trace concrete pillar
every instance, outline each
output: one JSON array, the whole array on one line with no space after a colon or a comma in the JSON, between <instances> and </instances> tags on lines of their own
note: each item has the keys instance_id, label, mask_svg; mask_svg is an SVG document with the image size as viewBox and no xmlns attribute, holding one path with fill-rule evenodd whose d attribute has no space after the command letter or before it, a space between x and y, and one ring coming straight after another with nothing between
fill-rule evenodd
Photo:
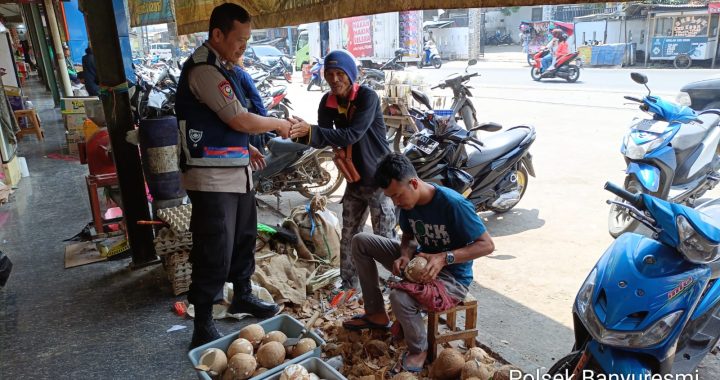
<instances>
[{"instance_id":1,"label":"concrete pillar","mask_svg":"<svg viewBox=\"0 0 720 380\"><path fill-rule=\"evenodd\" d=\"M469 50L468 55L469 59L478 59L484 56L484 40L485 35L484 18L485 14L481 8L473 8L468 10L469 40Z\"/></svg>"},{"instance_id":2,"label":"concrete pillar","mask_svg":"<svg viewBox=\"0 0 720 380\"><path fill-rule=\"evenodd\" d=\"M65 58L59 31L53 0L44 0L46 14L48 26L50 31L55 52L55 58L57 62L58 74L60 78L64 96L67 97L73 96L73 93L68 71L67 70L67 63Z\"/></svg>"},{"instance_id":3,"label":"concrete pillar","mask_svg":"<svg viewBox=\"0 0 720 380\"><path fill-rule=\"evenodd\" d=\"M39 58L38 65L42 65L48 87L52 94L56 108L60 106L60 94L58 88L56 76L53 68L51 56L49 48L48 48L46 35L40 11L38 5L32 3L27 5L33 21L34 30L38 40L38 43L34 47L39 53ZM59 54L63 54L61 50Z\"/></svg>"}]
</instances>

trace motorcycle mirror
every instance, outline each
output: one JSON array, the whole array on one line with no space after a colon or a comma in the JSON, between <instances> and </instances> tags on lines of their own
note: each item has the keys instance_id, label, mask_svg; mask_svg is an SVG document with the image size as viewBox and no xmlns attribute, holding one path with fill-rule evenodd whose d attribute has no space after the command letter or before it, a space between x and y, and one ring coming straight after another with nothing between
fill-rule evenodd
<instances>
[{"instance_id":1,"label":"motorcycle mirror","mask_svg":"<svg viewBox=\"0 0 720 380\"><path fill-rule=\"evenodd\" d=\"M469 60L467 65L470 66L476 65L478 61L476 59L472 59L470 60Z\"/></svg>"},{"instance_id":2,"label":"motorcycle mirror","mask_svg":"<svg viewBox=\"0 0 720 380\"><path fill-rule=\"evenodd\" d=\"M631 75L632 80L637 83L645 85L648 81L648 80L647 76L641 73L636 72L632 72Z\"/></svg>"}]
</instances>

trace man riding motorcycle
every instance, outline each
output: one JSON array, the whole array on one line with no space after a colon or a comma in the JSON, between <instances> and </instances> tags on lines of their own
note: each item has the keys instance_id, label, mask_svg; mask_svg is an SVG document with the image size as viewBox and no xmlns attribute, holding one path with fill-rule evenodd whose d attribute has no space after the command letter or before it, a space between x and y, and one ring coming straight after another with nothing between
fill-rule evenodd
<instances>
[{"instance_id":1,"label":"man riding motorcycle","mask_svg":"<svg viewBox=\"0 0 720 380\"><path fill-rule=\"evenodd\" d=\"M568 36L564 33L560 33L560 35L558 38L558 42L553 55L548 54L547 57L551 56L552 61L548 68L543 71L543 75L550 75L556 69L556 65L559 59L565 55L569 54L569 47L567 41ZM545 60L545 56L543 59L543 67Z\"/></svg>"},{"instance_id":2,"label":"man riding motorcycle","mask_svg":"<svg viewBox=\"0 0 720 380\"><path fill-rule=\"evenodd\" d=\"M542 49L549 52L542 58L542 63L541 72L544 73L552 66L554 67L553 63L554 63L558 46L563 33L561 29L555 29L551 32L553 37L549 43Z\"/></svg>"}]
</instances>

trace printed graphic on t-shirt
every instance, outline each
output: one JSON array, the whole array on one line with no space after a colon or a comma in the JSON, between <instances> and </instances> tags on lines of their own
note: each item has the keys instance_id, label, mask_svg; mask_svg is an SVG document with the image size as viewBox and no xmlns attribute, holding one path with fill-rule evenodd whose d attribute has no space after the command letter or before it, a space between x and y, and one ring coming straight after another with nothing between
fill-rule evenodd
<instances>
[{"instance_id":1,"label":"printed graphic on t-shirt","mask_svg":"<svg viewBox=\"0 0 720 380\"><path fill-rule=\"evenodd\" d=\"M234 100L234 96L231 84L227 81L222 81L218 86L219 89L222 94L226 99L228 101Z\"/></svg>"},{"instance_id":2,"label":"printed graphic on t-shirt","mask_svg":"<svg viewBox=\"0 0 720 380\"><path fill-rule=\"evenodd\" d=\"M422 247L437 247L448 246L451 242L449 233L447 231L446 225L442 224L425 224L422 220L408 219L410 225L417 241Z\"/></svg>"}]
</instances>

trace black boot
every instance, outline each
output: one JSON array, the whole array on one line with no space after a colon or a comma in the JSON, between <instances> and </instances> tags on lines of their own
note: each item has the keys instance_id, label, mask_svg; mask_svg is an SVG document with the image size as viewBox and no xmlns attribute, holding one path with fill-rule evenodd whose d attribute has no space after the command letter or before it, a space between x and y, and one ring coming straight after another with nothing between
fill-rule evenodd
<instances>
[{"instance_id":1,"label":"black boot","mask_svg":"<svg viewBox=\"0 0 720 380\"><path fill-rule=\"evenodd\" d=\"M193 336L190 345L190 350L205 344L222 337L222 336L217 330L214 323L212 315L212 304L205 305L195 305L195 314Z\"/></svg>"},{"instance_id":2,"label":"black boot","mask_svg":"<svg viewBox=\"0 0 720 380\"><path fill-rule=\"evenodd\" d=\"M268 318L277 314L280 309L278 305L264 301L253 295L251 285L249 281L243 281L241 282L233 282L233 288L234 290L232 303L228 309L228 313L234 314L241 313L247 313L259 318Z\"/></svg>"}]
</instances>

